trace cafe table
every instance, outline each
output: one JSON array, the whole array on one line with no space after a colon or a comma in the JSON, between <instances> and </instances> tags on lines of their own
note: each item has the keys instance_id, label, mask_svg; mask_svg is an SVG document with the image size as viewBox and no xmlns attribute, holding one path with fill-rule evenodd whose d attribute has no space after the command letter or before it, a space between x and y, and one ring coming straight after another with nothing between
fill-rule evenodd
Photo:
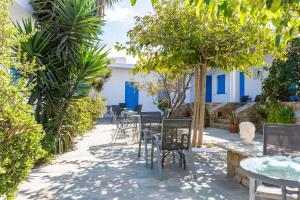
<instances>
[{"instance_id":1,"label":"cafe table","mask_svg":"<svg viewBox=\"0 0 300 200\"><path fill-rule=\"evenodd\" d=\"M249 200L255 200L255 192L256 188L255 185L255 181L259 181L267 183L278 186L282 187L282 199L285 200L287 199L286 187L295 188L300 188L300 157L276 156L263 156L261 157L255 157L247 158L241 161L240 166L244 171L249 178Z\"/></svg>"}]
</instances>

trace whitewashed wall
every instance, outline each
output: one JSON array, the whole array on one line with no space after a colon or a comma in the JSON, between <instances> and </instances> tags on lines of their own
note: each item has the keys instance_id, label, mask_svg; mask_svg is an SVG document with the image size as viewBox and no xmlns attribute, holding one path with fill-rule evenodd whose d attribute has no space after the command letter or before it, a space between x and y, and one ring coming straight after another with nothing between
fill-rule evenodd
<instances>
[{"instance_id":1,"label":"whitewashed wall","mask_svg":"<svg viewBox=\"0 0 300 200\"><path fill-rule=\"evenodd\" d=\"M131 69L125 68L126 67L121 68L113 67L112 70L112 75L110 79L104 84L104 88L103 89L102 94L107 100L107 105L115 105L119 103L125 102L125 82L128 81L138 81L141 76L136 75L132 75L130 72ZM153 102L153 97L146 95L148 94L144 91L139 91L139 104L143 105L142 111L157 111L159 110L155 104Z\"/></svg>"},{"instance_id":2,"label":"whitewashed wall","mask_svg":"<svg viewBox=\"0 0 300 200\"><path fill-rule=\"evenodd\" d=\"M11 19L14 21L22 22L22 18L25 18L31 16L32 11L31 7L29 3L29 0L16 0L16 1L12 3L11 7L9 9Z\"/></svg>"}]
</instances>

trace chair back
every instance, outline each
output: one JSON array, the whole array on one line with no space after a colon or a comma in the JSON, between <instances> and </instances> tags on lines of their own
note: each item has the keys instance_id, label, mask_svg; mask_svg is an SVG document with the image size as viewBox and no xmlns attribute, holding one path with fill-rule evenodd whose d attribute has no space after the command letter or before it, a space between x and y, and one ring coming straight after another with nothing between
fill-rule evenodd
<instances>
[{"instance_id":1,"label":"chair back","mask_svg":"<svg viewBox=\"0 0 300 200\"><path fill-rule=\"evenodd\" d=\"M190 146L191 130L192 123L192 119L188 118L190 119L163 119L163 123L161 133L161 145L162 150L172 151L173 150L189 150Z\"/></svg>"},{"instance_id":2,"label":"chair back","mask_svg":"<svg viewBox=\"0 0 300 200\"><path fill-rule=\"evenodd\" d=\"M170 110L164 110L163 113L163 118L169 118L170 112Z\"/></svg>"},{"instance_id":3,"label":"chair back","mask_svg":"<svg viewBox=\"0 0 300 200\"><path fill-rule=\"evenodd\" d=\"M121 115L121 110L119 105L113 105L111 106L113 113L114 111L115 116L118 117Z\"/></svg>"},{"instance_id":4,"label":"chair back","mask_svg":"<svg viewBox=\"0 0 300 200\"><path fill-rule=\"evenodd\" d=\"M140 114L142 110L142 105L136 105L134 111L135 111Z\"/></svg>"},{"instance_id":5,"label":"chair back","mask_svg":"<svg viewBox=\"0 0 300 200\"><path fill-rule=\"evenodd\" d=\"M119 107L122 108L126 108L126 103L119 103Z\"/></svg>"},{"instance_id":6,"label":"chair back","mask_svg":"<svg viewBox=\"0 0 300 200\"><path fill-rule=\"evenodd\" d=\"M117 126L118 129L120 126L120 125L116 115L114 111L113 112L113 107L111 107L110 112L112 118L112 122L116 124L115 125Z\"/></svg>"},{"instance_id":7,"label":"chair back","mask_svg":"<svg viewBox=\"0 0 300 200\"><path fill-rule=\"evenodd\" d=\"M162 121L162 117L161 112L141 112L141 126L142 130L147 130L157 132L159 133L160 131L161 126L160 125Z\"/></svg>"},{"instance_id":8,"label":"chair back","mask_svg":"<svg viewBox=\"0 0 300 200\"><path fill-rule=\"evenodd\" d=\"M279 155L296 156L300 156L300 125L275 124L264 124L263 131L264 137L263 154L266 155Z\"/></svg>"}]
</instances>

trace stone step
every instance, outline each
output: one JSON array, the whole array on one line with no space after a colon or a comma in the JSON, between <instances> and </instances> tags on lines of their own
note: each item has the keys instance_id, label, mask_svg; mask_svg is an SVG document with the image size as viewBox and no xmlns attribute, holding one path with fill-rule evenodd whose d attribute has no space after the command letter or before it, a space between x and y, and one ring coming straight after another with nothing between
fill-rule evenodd
<instances>
[{"instance_id":1,"label":"stone step","mask_svg":"<svg viewBox=\"0 0 300 200\"><path fill-rule=\"evenodd\" d=\"M226 124L230 124L230 120L226 118L217 118L217 122L220 123Z\"/></svg>"},{"instance_id":2,"label":"stone step","mask_svg":"<svg viewBox=\"0 0 300 200\"><path fill-rule=\"evenodd\" d=\"M227 130L229 126L229 124L225 124L221 123L211 122L210 125L210 127L217 128L219 128Z\"/></svg>"}]
</instances>

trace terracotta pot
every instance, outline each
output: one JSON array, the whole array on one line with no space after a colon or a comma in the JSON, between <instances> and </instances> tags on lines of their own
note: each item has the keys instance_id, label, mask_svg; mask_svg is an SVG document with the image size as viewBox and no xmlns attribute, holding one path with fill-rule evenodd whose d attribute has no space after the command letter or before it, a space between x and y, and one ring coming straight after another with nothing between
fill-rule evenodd
<instances>
[{"instance_id":1,"label":"terracotta pot","mask_svg":"<svg viewBox=\"0 0 300 200\"><path fill-rule=\"evenodd\" d=\"M230 124L228 128L229 132L232 133L238 133L239 131L239 127L238 126L234 124Z\"/></svg>"},{"instance_id":2,"label":"terracotta pot","mask_svg":"<svg viewBox=\"0 0 300 200\"><path fill-rule=\"evenodd\" d=\"M191 115L189 111L187 111L184 113L184 117L190 117L190 115Z\"/></svg>"}]
</instances>

